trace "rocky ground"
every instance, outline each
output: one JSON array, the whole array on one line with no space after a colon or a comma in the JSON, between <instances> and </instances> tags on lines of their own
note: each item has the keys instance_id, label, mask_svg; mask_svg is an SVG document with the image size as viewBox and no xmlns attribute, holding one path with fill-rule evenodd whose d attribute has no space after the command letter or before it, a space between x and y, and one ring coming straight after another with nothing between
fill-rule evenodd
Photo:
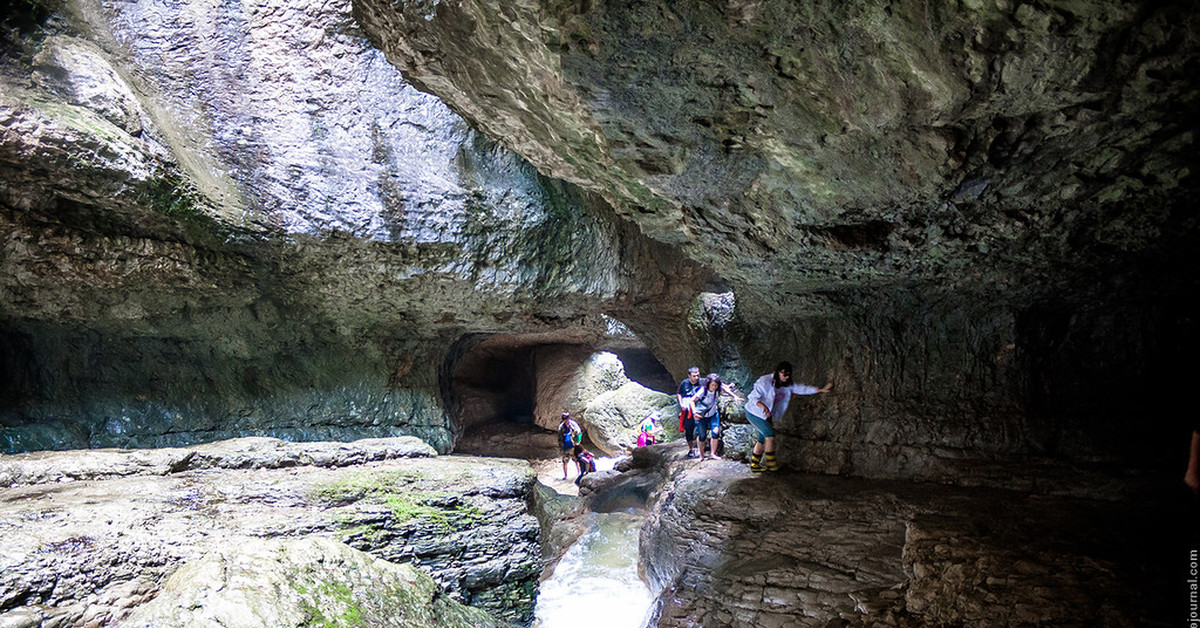
<instances>
[{"instance_id":1,"label":"rocky ground","mask_svg":"<svg viewBox=\"0 0 1200 628\"><path fill-rule=\"evenodd\" d=\"M993 489L855 479L791 472L757 475L735 461L699 462L681 459L685 449L675 443L658 451L670 480L652 499L652 512L642 531L642 567L658 597L657 626L1125 626L1170 625L1181 616L1183 541L1187 509L1141 480L1125 480L1149 490L1135 503Z\"/></svg>"},{"instance_id":2,"label":"rocky ground","mask_svg":"<svg viewBox=\"0 0 1200 628\"><path fill-rule=\"evenodd\" d=\"M456 600L485 610L503 621L528 621L542 565L539 521L531 511L537 479L523 461L469 457L433 457L430 447L412 438L336 443L291 444L256 437L185 449L78 451L0 457L0 523L4 539L0 560L0 626L109 626L158 594L163 578L184 565L222 550L258 547L263 541L318 537L336 540L390 562L412 564L428 574ZM364 560L340 558L329 563Z\"/></svg>"},{"instance_id":3,"label":"rocky ground","mask_svg":"<svg viewBox=\"0 0 1200 628\"><path fill-rule=\"evenodd\" d=\"M1190 514L1163 489L1162 479L1113 473L1110 498L1095 493L1094 476L1079 473L1080 492L994 488L847 478L790 471L755 476L736 456L714 461L686 460L683 442L637 449L576 484L561 479L561 464L525 430L493 431L476 446L531 448L533 460L458 455L438 457L417 439L295 444L259 437L183 449L56 452L0 457L0 575L0 627L193 625L261 606L257 589L278 590L266 625L307 625L320 616L423 617L433 611L461 618L464 625L483 625L484 616L449 602L482 608L501 621L528 622L539 581L582 531L580 514L646 505L650 511L641 536L641 569L657 598L653 626L1144 626L1171 625L1180 543ZM391 591L398 578L414 603L398 616L391 594L360 598L353 591ZM1061 472L1040 486L1069 481ZM397 563L425 573L396 571Z\"/></svg>"}]
</instances>

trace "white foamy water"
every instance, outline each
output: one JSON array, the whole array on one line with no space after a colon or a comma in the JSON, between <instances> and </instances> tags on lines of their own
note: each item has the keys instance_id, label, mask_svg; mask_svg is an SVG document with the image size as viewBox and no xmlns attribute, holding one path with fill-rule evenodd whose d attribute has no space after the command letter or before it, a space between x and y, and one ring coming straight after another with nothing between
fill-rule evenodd
<instances>
[{"instance_id":1,"label":"white foamy water","mask_svg":"<svg viewBox=\"0 0 1200 628\"><path fill-rule=\"evenodd\" d=\"M588 530L566 553L556 567L553 575L542 584L535 611L534 628L640 628L651 603L650 591L637 575L639 529L644 519L644 514L616 513L593 513L588 516Z\"/></svg>"}]
</instances>

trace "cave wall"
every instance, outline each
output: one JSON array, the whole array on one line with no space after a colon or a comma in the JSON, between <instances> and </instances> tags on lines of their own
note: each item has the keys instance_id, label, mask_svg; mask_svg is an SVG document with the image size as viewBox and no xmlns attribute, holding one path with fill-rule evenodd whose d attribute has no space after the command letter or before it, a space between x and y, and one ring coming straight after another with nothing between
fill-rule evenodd
<instances>
[{"instance_id":1,"label":"cave wall","mask_svg":"<svg viewBox=\"0 0 1200 628\"><path fill-rule=\"evenodd\" d=\"M1195 338L1195 323L1178 309L1195 288L1197 153L1194 149L1200 14L1193 3L859 2L839 3L541 2L499 7L469 0L436 4L354 1L364 31L412 81L544 171L605 196L617 214L711 271L707 294L733 294L737 316L719 322L693 300L683 329L662 320L630 325L677 378L691 363L717 369L745 385L780 359L791 359L808 383L835 382L837 393L801 402L782 426L792 464L818 471L942 480L974 473L971 464L1043 456L1168 466L1151 455L1185 439L1168 405L1136 399L1136 387L1175 370L1195 341L1178 350L1168 338Z\"/></svg>"},{"instance_id":2,"label":"cave wall","mask_svg":"<svg viewBox=\"0 0 1200 628\"><path fill-rule=\"evenodd\" d=\"M926 294L901 293L862 308L857 316L801 318L782 326L754 327L737 317L712 333L705 354L726 365L723 371L747 391L754 379L785 358L793 362L797 381L817 386L833 382L831 394L795 398L786 416L776 423L782 457L788 465L816 472L884 478L897 477L952 483L992 483L1014 485L1014 477L1036 473L1037 460L1053 459L1084 467L1177 470L1185 466L1190 423L1179 412L1196 370L1190 359L1197 349L1196 321L1180 302L1165 300L1096 304L1044 304L1018 309L950 293L935 301Z\"/></svg>"},{"instance_id":3,"label":"cave wall","mask_svg":"<svg viewBox=\"0 0 1200 628\"><path fill-rule=\"evenodd\" d=\"M346 3L300 8L268 4L225 6L84 1L31 9L19 26L4 17L0 101L0 327L5 356L0 442L4 449L170 445L242 434L265 434L300 439L416 434L447 452L460 431L446 410L441 369L457 339L502 332L604 335L603 310L637 312L649 298L673 304L703 272L611 217L600 197L541 175L527 162L477 133L435 98L418 92L358 33Z\"/></svg>"},{"instance_id":4,"label":"cave wall","mask_svg":"<svg viewBox=\"0 0 1200 628\"><path fill-rule=\"evenodd\" d=\"M607 334L606 314L631 328L676 380L694 363L745 384L781 359L792 359L803 381L835 384L836 394L800 401L780 426L790 464L830 473L946 479L975 461L1041 454L1080 460L1151 460L1180 421L1164 411L1195 370L1181 365L1195 346L1195 324L1181 304L1194 290L1196 151L1197 12L1189 3L737 3L417 3L340 2L313 7L77 0L4 31L0 101L0 332L6 358L1 416L7 447L170 443L240 432L337 438L417 430L447 451L461 430L448 388L465 347L491 336L536 337L547 344L596 342ZM1132 390L1165 380L1168 392L1142 402Z\"/></svg>"}]
</instances>

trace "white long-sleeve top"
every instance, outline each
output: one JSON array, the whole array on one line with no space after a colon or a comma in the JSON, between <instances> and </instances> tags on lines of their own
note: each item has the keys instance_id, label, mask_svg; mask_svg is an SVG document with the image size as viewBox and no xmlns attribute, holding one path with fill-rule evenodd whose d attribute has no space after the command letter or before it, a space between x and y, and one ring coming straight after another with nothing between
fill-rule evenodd
<instances>
[{"instance_id":1,"label":"white long-sleeve top","mask_svg":"<svg viewBox=\"0 0 1200 628\"><path fill-rule=\"evenodd\" d=\"M779 388L774 388L774 373L761 376L755 382L752 392L748 395L745 407L746 411L762 417L762 410L757 403L761 401L769 410L769 417L763 417L773 419L781 416L785 413L792 395L811 395L819 392L816 387L794 382L786 386Z\"/></svg>"}]
</instances>

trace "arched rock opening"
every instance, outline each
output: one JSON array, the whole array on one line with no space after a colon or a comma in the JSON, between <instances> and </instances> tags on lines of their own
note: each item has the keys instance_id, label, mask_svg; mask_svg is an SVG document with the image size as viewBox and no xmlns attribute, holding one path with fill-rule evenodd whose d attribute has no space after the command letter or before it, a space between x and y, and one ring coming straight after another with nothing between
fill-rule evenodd
<instances>
[{"instance_id":1,"label":"arched rock opening","mask_svg":"<svg viewBox=\"0 0 1200 628\"><path fill-rule=\"evenodd\" d=\"M500 335L464 339L451 351L443 370L442 386L445 403L459 435L456 452L531 458L555 455L557 447L556 431L561 413L567 410L580 417L591 392L587 388L598 384L583 381L579 373L596 352L608 351L616 355L624 369L624 377L650 388L664 392L673 392L672 377L649 349L632 340L623 340L619 346L601 346L571 338L548 337L540 334L533 336Z\"/></svg>"}]
</instances>

